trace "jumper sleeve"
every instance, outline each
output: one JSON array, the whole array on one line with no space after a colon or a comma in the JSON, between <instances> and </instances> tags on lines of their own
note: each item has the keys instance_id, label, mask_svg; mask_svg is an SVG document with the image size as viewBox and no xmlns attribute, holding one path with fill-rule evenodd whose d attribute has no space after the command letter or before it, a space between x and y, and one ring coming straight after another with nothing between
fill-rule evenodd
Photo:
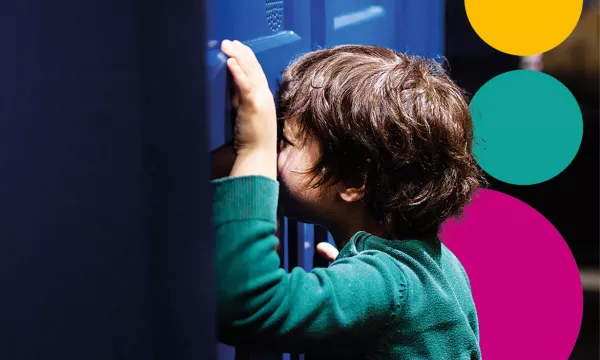
<instances>
[{"instance_id":1,"label":"jumper sleeve","mask_svg":"<svg viewBox=\"0 0 600 360\"><path fill-rule=\"evenodd\" d=\"M279 240L275 235L278 182L265 177L249 176L213 180L213 220L215 228L216 248L219 341L236 346L242 345L269 348L287 352L308 352L312 349L335 346L347 347L348 351L376 338L400 310L406 285L402 273L387 254L365 251L356 256L337 260L327 269L320 268L307 272L300 268L295 268L289 273L280 268L280 260L275 247Z\"/></svg>"}]
</instances>

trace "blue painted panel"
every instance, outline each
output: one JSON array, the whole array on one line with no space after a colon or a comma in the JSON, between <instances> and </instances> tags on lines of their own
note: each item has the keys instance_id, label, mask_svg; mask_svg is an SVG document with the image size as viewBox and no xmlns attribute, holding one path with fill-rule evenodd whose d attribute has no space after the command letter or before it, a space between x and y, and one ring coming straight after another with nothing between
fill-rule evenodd
<instances>
[{"instance_id":1,"label":"blue painted panel","mask_svg":"<svg viewBox=\"0 0 600 360\"><path fill-rule=\"evenodd\" d=\"M306 271L310 271L313 267L313 261L315 241L314 234L314 225L302 223L298 223L297 230L297 242L299 258L298 261L298 266L303 267Z\"/></svg>"},{"instance_id":2,"label":"blue painted panel","mask_svg":"<svg viewBox=\"0 0 600 360\"><path fill-rule=\"evenodd\" d=\"M400 0L319 0L313 2L313 32L317 37L318 47L327 47L343 44L367 44L385 46L404 52L431 57L441 55L443 50L444 0L422 0L418 1Z\"/></svg>"},{"instance_id":3,"label":"blue painted panel","mask_svg":"<svg viewBox=\"0 0 600 360\"><path fill-rule=\"evenodd\" d=\"M255 0L251 1L229 0L208 0L209 26L208 50L209 102L211 130L210 143L211 151L230 139L231 128L230 109L228 102L228 90L226 64L226 57L220 50L220 43L225 39L242 41L253 49L267 76L271 90L275 93L281 73L289 63L300 54L310 51L310 1L289 1Z\"/></svg>"},{"instance_id":4,"label":"blue painted panel","mask_svg":"<svg viewBox=\"0 0 600 360\"><path fill-rule=\"evenodd\" d=\"M330 232L329 234L328 232L327 241L328 243L334 246L336 245L334 241L333 237ZM337 249L340 250L342 249Z\"/></svg>"},{"instance_id":5,"label":"blue painted panel","mask_svg":"<svg viewBox=\"0 0 600 360\"><path fill-rule=\"evenodd\" d=\"M396 8L399 2L395 0L381 0L377 1L367 0L322 0L324 5L326 26L325 24L325 47L343 44L369 44L395 48L395 40L397 35L395 29L398 14Z\"/></svg>"},{"instance_id":6,"label":"blue painted panel","mask_svg":"<svg viewBox=\"0 0 600 360\"><path fill-rule=\"evenodd\" d=\"M420 0L418 1L402 1L402 5L398 10L401 14L401 20L398 24L397 30L400 35L399 40L396 45L396 50L434 58L443 54L444 34L444 13L445 0Z\"/></svg>"},{"instance_id":7,"label":"blue painted panel","mask_svg":"<svg viewBox=\"0 0 600 360\"><path fill-rule=\"evenodd\" d=\"M289 219L286 217L284 217L284 226L282 240L283 240L283 244L285 251L283 255L283 265L284 269L288 271L290 270L289 251L286 250L289 248L288 236L289 232L288 229L288 225Z\"/></svg>"}]
</instances>

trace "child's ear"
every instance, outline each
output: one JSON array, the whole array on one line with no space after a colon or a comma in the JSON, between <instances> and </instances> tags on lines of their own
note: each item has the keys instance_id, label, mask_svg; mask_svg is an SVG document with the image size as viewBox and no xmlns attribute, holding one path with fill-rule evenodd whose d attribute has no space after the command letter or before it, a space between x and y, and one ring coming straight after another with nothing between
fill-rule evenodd
<instances>
[{"instance_id":1,"label":"child's ear","mask_svg":"<svg viewBox=\"0 0 600 360\"><path fill-rule=\"evenodd\" d=\"M354 202L359 200L363 198L365 191L365 184L364 184L360 187L347 187L343 184L342 187L338 192L340 196L344 201L349 202Z\"/></svg>"},{"instance_id":2,"label":"child's ear","mask_svg":"<svg viewBox=\"0 0 600 360\"><path fill-rule=\"evenodd\" d=\"M360 200L364 197L365 193L367 178L367 173L365 172L361 177L361 178L354 181L339 184L340 187L338 191L339 194L342 199L347 202L354 202ZM371 160L367 158L367 168L371 166Z\"/></svg>"}]
</instances>

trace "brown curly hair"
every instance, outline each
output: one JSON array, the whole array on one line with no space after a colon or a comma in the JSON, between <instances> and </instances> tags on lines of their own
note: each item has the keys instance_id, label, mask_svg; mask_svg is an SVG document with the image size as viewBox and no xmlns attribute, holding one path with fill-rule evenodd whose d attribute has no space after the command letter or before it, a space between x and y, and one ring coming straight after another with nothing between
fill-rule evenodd
<instances>
[{"instance_id":1,"label":"brown curly hair","mask_svg":"<svg viewBox=\"0 0 600 360\"><path fill-rule=\"evenodd\" d=\"M473 127L468 105L462 91L449 77L442 66L433 60L401 53L383 47L355 45L344 45L309 53L294 61L284 72L279 91L278 109L281 129L283 121L298 121L301 137L311 136L319 144L320 156L312 171L320 176L314 187L342 182L348 184L360 182L365 184L364 206L390 236L397 239L437 234L444 219L462 215L463 207L469 203L473 192L486 182L472 155Z\"/></svg>"}]
</instances>

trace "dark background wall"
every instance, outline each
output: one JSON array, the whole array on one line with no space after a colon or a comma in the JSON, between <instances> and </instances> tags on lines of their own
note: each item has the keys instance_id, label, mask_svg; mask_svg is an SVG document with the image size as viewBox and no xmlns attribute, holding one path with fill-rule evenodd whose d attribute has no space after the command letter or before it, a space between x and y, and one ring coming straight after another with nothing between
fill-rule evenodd
<instances>
[{"instance_id":1,"label":"dark background wall","mask_svg":"<svg viewBox=\"0 0 600 360\"><path fill-rule=\"evenodd\" d=\"M48 1L0 1L0 212L0 360L45 359L213 359L215 355L212 246L209 223L207 139L203 92L205 39L203 0L139 1L128 0Z\"/></svg>"}]
</instances>

